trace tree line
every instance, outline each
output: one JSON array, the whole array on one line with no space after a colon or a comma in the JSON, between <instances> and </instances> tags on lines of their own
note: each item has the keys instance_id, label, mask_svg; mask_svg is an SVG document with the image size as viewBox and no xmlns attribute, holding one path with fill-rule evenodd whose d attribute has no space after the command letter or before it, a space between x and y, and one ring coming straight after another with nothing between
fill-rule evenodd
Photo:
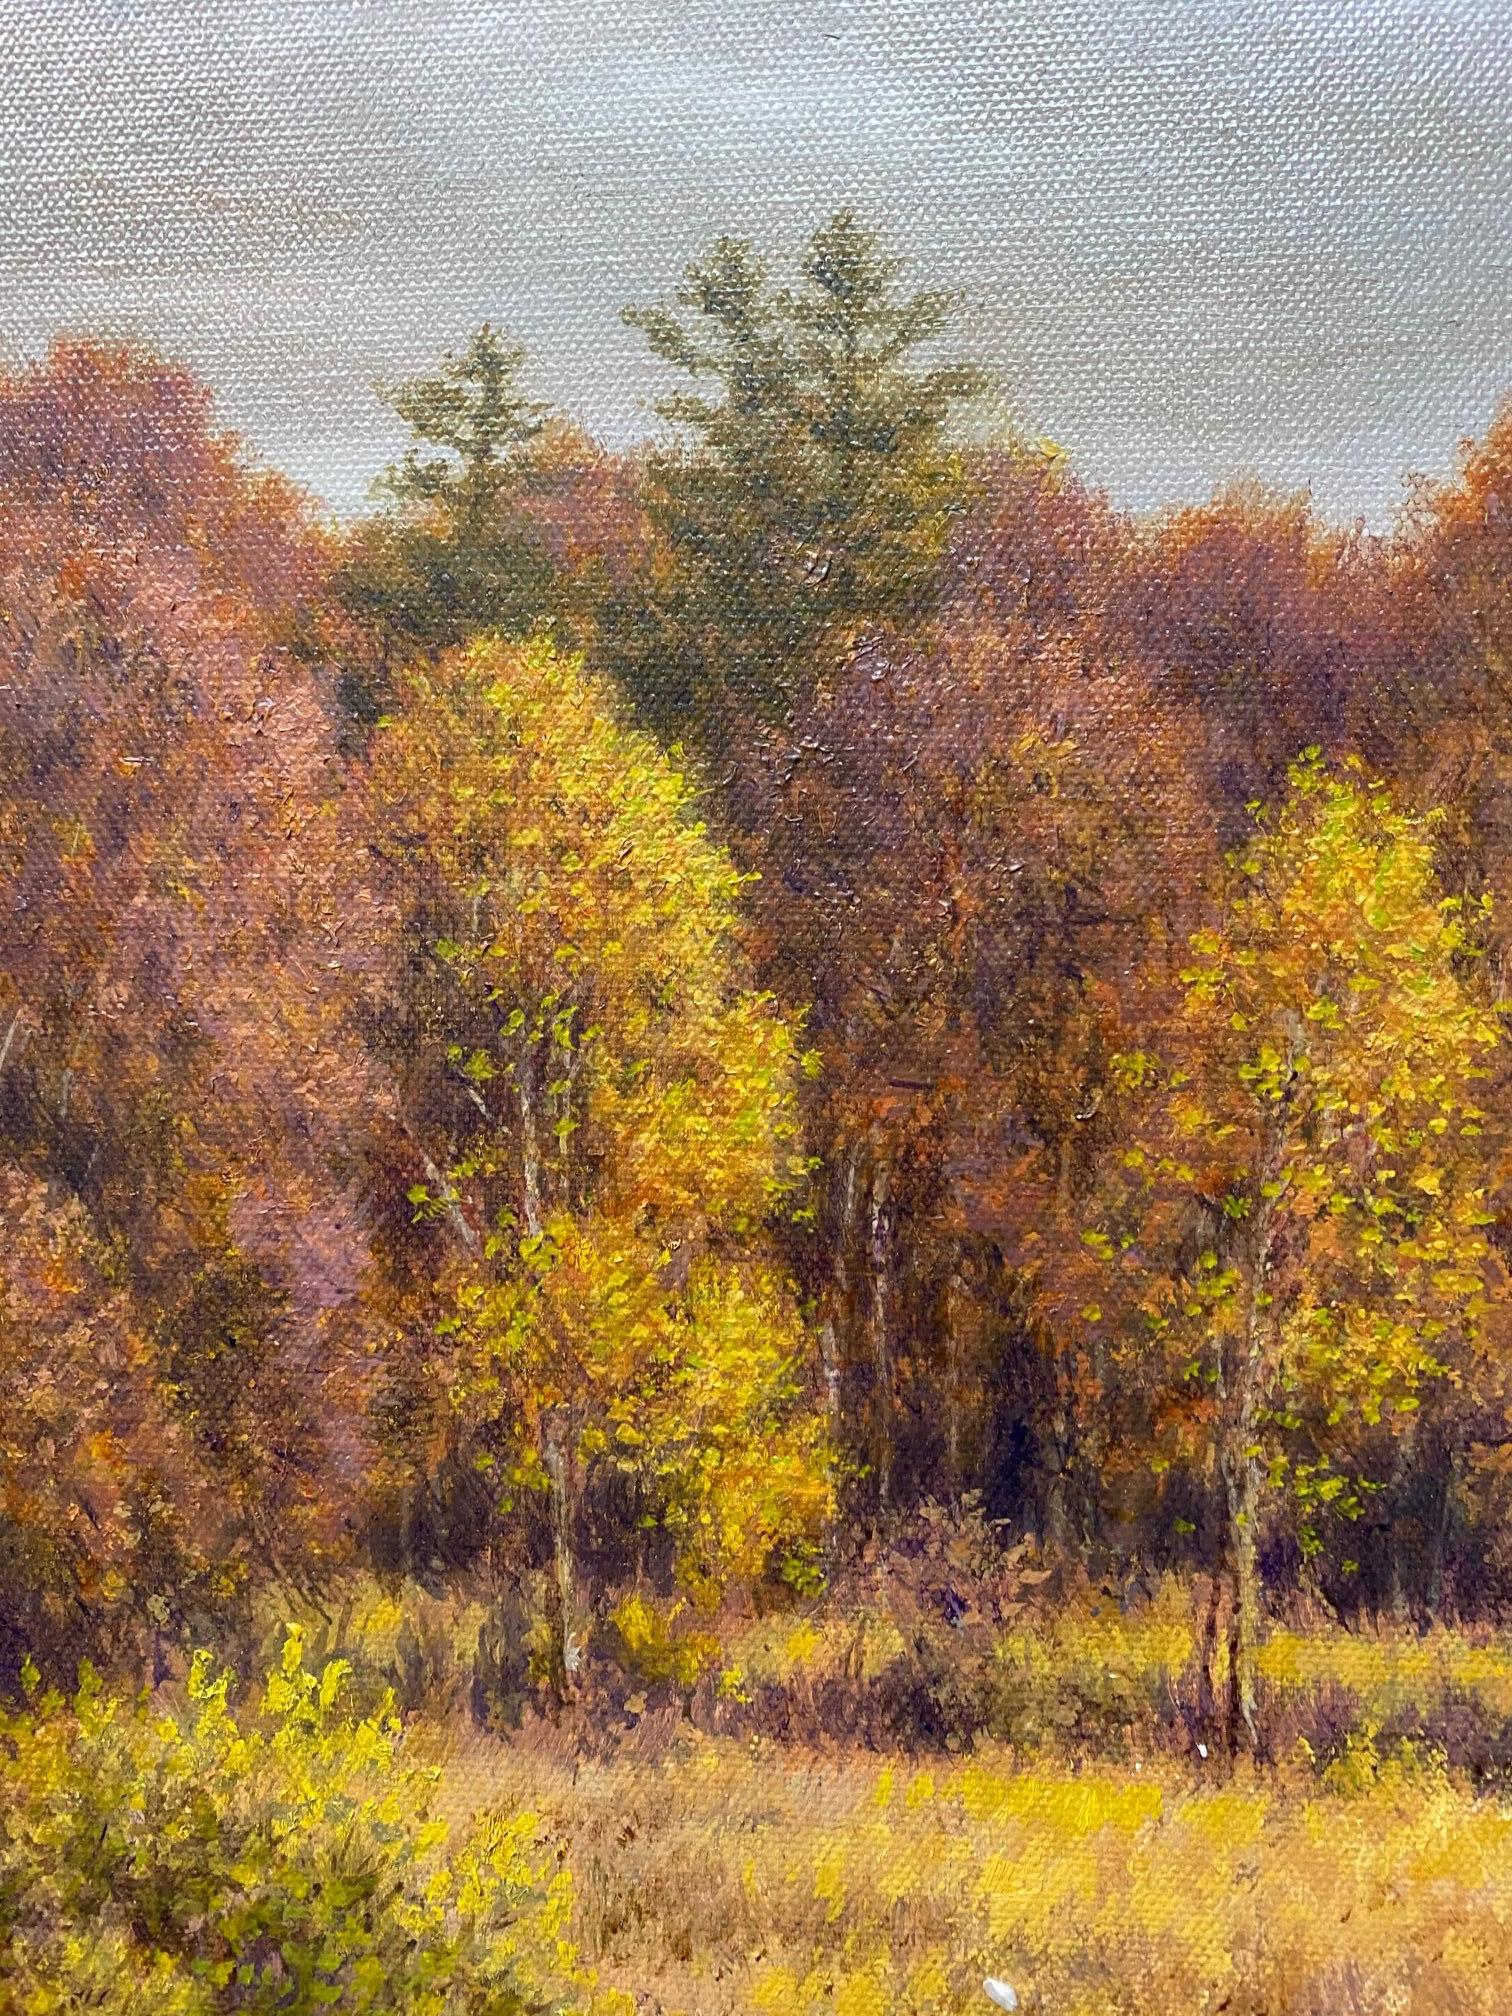
<instances>
[{"instance_id":1,"label":"tree line","mask_svg":"<svg viewBox=\"0 0 1512 2016\"><path fill-rule=\"evenodd\" d=\"M887 1537L925 1501L966 1504L1125 1585L1174 1569L1202 1588L1215 1718L1243 1740L1262 1609L1302 1590L1347 1612L1489 1613L1508 1596L1506 1054L1502 1017L1512 621L1512 412L1380 535L1320 524L1305 501L1242 487L1147 518L1116 510L1051 443L973 438L984 375L953 355L948 299L914 291L873 233L841 212L786 279L735 240L693 263L670 302L627 312L681 390L651 447L614 454L528 396L529 359L492 324L389 397L414 441L368 514L337 528L215 426L207 389L145 351L70 340L0 382L0 1170L9 1236L0 1266L0 1664L132 1655L165 1672L181 1643L234 1620L269 1580L317 1591L358 1561L389 1575L483 1578L510 1638L543 1610L552 1686L570 1695L606 1591L630 1581L702 1604L819 1591L861 1533Z\"/></svg>"}]
</instances>

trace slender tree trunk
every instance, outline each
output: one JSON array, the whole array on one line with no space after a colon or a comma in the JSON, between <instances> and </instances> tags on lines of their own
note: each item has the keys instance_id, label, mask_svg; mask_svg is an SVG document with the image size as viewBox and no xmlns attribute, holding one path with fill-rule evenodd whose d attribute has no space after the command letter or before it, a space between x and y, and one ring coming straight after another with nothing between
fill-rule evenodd
<instances>
[{"instance_id":1,"label":"slender tree trunk","mask_svg":"<svg viewBox=\"0 0 1512 2016\"><path fill-rule=\"evenodd\" d=\"M1068 1479L1071 1459L1073 1404L1069 1378L1062 1353L1052 1337L1047 1344L1053 1390L1046 1448L1048 1457L1043 1506L1043 1535L1046 1546L1053 1556L1062 1557L1069 1552L1070 1526Z\"/></svg>"},{"instance_id":2,"label":"slender tree trunk","mask_svg":"<svg viewBox=\"0 0 1512 2016\"><path fill-rule=\"evenodd\" d=\"M539 1066L535 1043L527 1040L522 1049L518 1070L518 1099L521 1122L521 1160L524 1212L528 1233L538 1237L543 1227L542 1196L542 1173L539 1118L537 1107L537 1081Z\"/></svg>"},{"instance_id":3,"label":"slender tree trunk","mask_svg":"<svg viewBox=\"0 0 1512 2016\"><path fill-rule=\"evenodd\" d=\"M9 1024L3 1043L0 1047L0 1071L3 1071L9 1058L13 1042L21 1022L22 1011L18 1006Z\"/></svg>"},{"instance_id":4,"label":"slender tree trunk","mask_svg":"<svg viewBox=\"0 0 1512 2016\"><path fill-rule=\"evenodd\" d=\"M1059 1144L1057 1159L1057 1177L1056 1206L1058 1215L1063 1225L1070 1225L1073 1196L1073 1143L1071 1135L1067 1132L1062 1138Z\"/></svg>"},{"instance_id":5,"label":"slender tree trunk","mask_svg":"<svg viewBox=\"0 0 1512 2016\"><path fill-rule=\"evenodd\" d=\"M1254 1753L1259 1749L1256 1694L1256 1655L1258 1644L1259 1604L1256 1521L1258 1506L1258 1462L1246 1453L1238 1458L1234 1480L1228 1487L1229 1545L1234 1599L1229 1618L1227 1696L1225 1737L1230 1754L1235 1756L1242 1746Z\"/></svg>"},{"instance_id":6,"label":"slender tree trunk","mask_svg":"<svg viewBox=\"0 0 1512 2016\"><path fill-rule=\"evenodd\" d=\"M1436 1526L1426 1589L1426 1605L1429 1621L1436 1624L1439 1620L1443 1604L1448 1537L1453 1518L1454 1502L1460 1479L1463 1459L1460 1448L1456 1446L1451 1453L1444 1477L1439 1519Z\"/></svg>"},{"instance_id":7,"label":"slender tree trunk","mask_svg":"<svg viewBox=\"0 0 1512 2016\"><path fill-rule=\"evenodd\" d=\"M949 1502L953 1508L959 1505L961 1478L961 1426L963 1406L963 1347L961 1335L961 1314L962 1286L959 1267L952 1267L945 1294L946 1354L946 1478Z\"/></svg>"},{"instance_id":8,"label":"slender tree trunk","mask_svg":"<svg viewBox=\"0 0 1512 2016\"><path fill-rule=\"evenodd\" d=\"M1044 1539L1052 1554L1063 1557L1069 1550L1070 1518L1068 1499L1068 1477L1071 1461L1073 1404L1062 1356L1053 1339L1049 1343L1053 1396L1049 1438L1050 1466L1046 1481L1043 1513ZM1061 1139L1058 1152L1057 1209L1062 1224L1069 1224L1072 1199L1072 1149L1069 1134Z\"/></svg>"},{"instance_id":9,"label":"slender tree trunk","mask_svg":"<svg viewBox=\"0 0 1512 2016\"><path fill-rule=\"evenodd\" d=\"M1276 1183L1281 1151L1281 1114L1262 1168L1261 1191L1251 1233L1244 1326L1227 1392L1219 1465L1224 1488L1228 1560L1233 1598L1228 1637L1229 1662L1225 1738L1232 1755L1242 1746L1258 1751L1255 1665L1259 1631L1258 1522L1261 1471L1258 1450L1258 1418L1273 1320L1271 1300L1275 1198L1264 1193Z\"/></svg>"},{"instance_id":10,"label":"slender tree trunk","mask_svg":"<svg viewBox=\"0 0 1512 2016\"><path fill-rule=\"evenodd\" d=\"M855 1240L857 1215L859 1143L852 1142L844 1157L833 1251L834 1316L829 1326L829 1356L824 1366L833 1427L838 1434L840 1423L843 1369L848 1350L854 1350L855 1320L851 1263Z\"/></svg>"},{"instance_id":11,"label":"slender tree trunk","mask_svg":"<svg viewBox=\"0 0 1512 2016\"><path fill-rule=\"evenodd\" d=\"M1223 1484L1227 1562L1233 1598L1229 1619L1227 1693L1224 1738L1231 1755L1243 1745L1258 1750L1255 1687L1255 1664L1259 1616L1257 1525L1260 1473L1256 1445L1258 1407L1269 1324L1270 1232L1272 1212L1267 1201L1257 1213L1252 1260L1248 1273L1246 1319L1227 1392L1218 1466Z\"/></svg>"},{"instance_id":12,"label":"slender tree trunk","mask_svg":"<svg viewBox=\"0 0 1512 2016\"><path fill-rule=\"evenodd\" d=\"M1233 1599L1228 1636L1229 1660L1225 1738L1231 1755L1243 1747L1259 1752L1256 1675L1260 1612L1258 1525L1260 1490L1259 1415L1276 1322L1272 1293L1276 1210L1285 1186L1285 1160L1296 1072L1294 1047L1289 1054L1287 1079L1268 1116L1248 1237L1243 1331L1227 1378L1220 1350L1220 1415L1219 1470L1223 1485L1227 1549Z\"/></svg>"},{"instance_id":13,"label":"slender tree trunk","mask_svg":"<svg viewBox=\"0 0 1512 2016\"><path fill-rule=\"evenodd\" d=\"M819 1337L821 1372L824 1386L826 1417L832 1441L837 1438L840 1424L840 1375L838 1346L834 1321L827 1317L820 1325Z\"/></svg>"},{"instance_id":14,"label":"slender tree trunk","mask_svg":"<svg viewBox=\"0 0 1512 2016\"><path fill-rule=\"evenodd\" d=\"M890 1330L891 1241L888 1210L889 1172L885 1163L879 1161L874 1169L871 1186L869 1226L870 1275L870 1322L875 1400L874 1461L879 1509L885 1511L890 1501L893 1448L892 1369Z\"/></svg>"},{"instance_id":15,"label":"slender tree trunk","mask_svg":"<svg viewBox=\"0 0 1512 2016\"><path fill-rule=\"evenodd\" d=\"M582 1647L578 1634L576 1574L573 1546L574 1502L572 1463L565 1426L555 1418L548 1423L542 1455L549 1482L553 1553L554 1602L554 1676L560 1701L565 1703L575 1699Z\"/></svg>"},{"instance_id":16,"label":"slender tree trunk","mask_svg":"<svg viewBox=\"0 0 1512 2016\"><path fill-rule=\"evenodd\" d=\"M1210 1739L1218 1727L1220 1719L1217 1692L1217 1657L1225 1580L1226 1542L1220 1536L1215 1543L1207 1600L1200 1640L1198 1685L1200 1689L1197 1716L1199 1726Z\"/></svg>"},{"instance_id":17,"label":"slender tree trunk","mask_svg":"<svg viewBox=\"0 0 1512 2016\"><path fill-rule=\"evenodd\" d=\"M830 1264L831 1280L826 1298L827 1311L819 1327L820 1364L828 1429L833 1449L841 1451L847 1427L845 1412L847 1368L855 1364L856 1312L853 1296L852 1266L857 1220L859 1143L853 1140L843 1152L839 1169L838 1193L831 1216ZM824 1544L827 1559L832 1560L841 1535L839 1521L828 1522Z\"/></svg>"},{"instance_id":18,"label":"slender tree trunk","mask_svg":"<svg viewBox=\"0 0 1512 2016\"><path fill-rule=\"evenodd\" d=\"M1400 1522L1402 1497L1415 1466L1415 1435L1411 1421L1397 1446L1388 1496L1388 1504L1393 1522ZM1394 1623L1401 1624L1406 1620L1409 1606L1407 1589L1404 1578L1403 1548L1396 1540L1394 1533L1389 1533L1389 1604Z\"/></svg>"},{"instance_id":19,"label":"slender tree trunk","mask_svg":"<svg viewBox=\"0 0 1512 2016\"><path fill-rule=\"evenodd\" d=\"M421 1159L428 1179L440 1198L446 1198L445 1206L449 1218L467 1250L475 1255L479 1250L480 1244L477 1233L464 1214L450 1181L441 1168L429 1154L422 1151Z\"/></svg>"}]
</instances>

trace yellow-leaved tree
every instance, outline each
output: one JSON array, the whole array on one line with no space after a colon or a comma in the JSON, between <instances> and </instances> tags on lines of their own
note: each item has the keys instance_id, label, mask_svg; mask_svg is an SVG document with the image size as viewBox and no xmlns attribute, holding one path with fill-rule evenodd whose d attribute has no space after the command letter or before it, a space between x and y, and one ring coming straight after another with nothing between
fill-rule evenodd
<instances>
[{"instance_id":1,"label":"yellow-leaved tree","mask_svg":"<svg viewBox=\"0 0 1512 2016\"><path fill-rule=\"evenodd\" d=\"M1500 1031L1465 910L1436 883L1431 821L1402 812L1356 762L1333 771L1311 750L1291 767L1289 795L1236 860L1237 890L1219 927L1193 938L1181 1016L1165 1055L1120 1060L1133 1125L1102 1188L1100 1215L1084 1237L1104 1277L1081 1322L1108 1333L1128 1375L1167 1386L1150 1417L1206 1446L1222 1536L1208 1649L1209 1686L1217 1679L1217 1589L1229 1583L1225 1728L1231 1744L1254 1743L1259 1528L1267 1507L1291 1510L1304 1550L1317 1546L1322 1511L1356 1512L1370 1483L1351 1459L1365 1432L1405 1436L1425 1385L1466 1360L1484 1312L1490 1251L1480 1085Z\"/></svg>"},{"instance_id":2,"label":"yellow-leaved tree","mask_svg":"<svg viewBox=\"0 0 1512 2016\"><path fill-rule=\"evenodd\" d=\"M625 727L583 664L548 645L481 641L416 678L375 741L372 786L412 961L403 1094L421 1158L410 1202L446 1239L444 1314L452 1420L500 1515L547 1504L554 1566L556 1679L569 1689L580 1649L584 1540L604 1555L604 1532L662 1531L682 1586L701 1600L777 1566L802 1579L833 1504L823 1422L806 1397L805 1337L789 1287L770 1260L767 1224L802 1186L792 1081L803 1065L794 1028L747 980L738 941L738 872L694 817L691 786L648 736Z\"/></svg>"}]
</instances>

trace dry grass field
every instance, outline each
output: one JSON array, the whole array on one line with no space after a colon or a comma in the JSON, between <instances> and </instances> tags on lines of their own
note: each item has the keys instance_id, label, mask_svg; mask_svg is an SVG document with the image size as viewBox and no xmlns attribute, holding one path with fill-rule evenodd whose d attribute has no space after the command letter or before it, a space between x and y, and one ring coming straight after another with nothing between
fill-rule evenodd
<instances>
[{"instance_id":1,"label":"dry grass field","mask_svg":"<svg viewBox=\"0 0 1512 2016\"><path fill-rule=\"evenodd\" d=\"M1052 1763L990 1747L934 1765L873 1755L809 1755L762 1740L706 1737L688 1727L652 1734L609 1761L575 1760L545 1744L467 1736L448 1754L447 1798L458 1811L498 1802L533 1807L573 1871L577 1946L604 1986L631 1994L639 2010L689 2016L936 2016L985 2008L983 1976L1007 1978L1025 2006L1058 2016L1201 2011L1246 2016L1501 2012L1512 1994L1512 1799L1468 1783L1408 1744L1384 1756L1369 1735L1356 1735L1323 1771L1299 1764L1239 1775L1166 1757L1117 1768Z\"/></svg>"}]
</instances>

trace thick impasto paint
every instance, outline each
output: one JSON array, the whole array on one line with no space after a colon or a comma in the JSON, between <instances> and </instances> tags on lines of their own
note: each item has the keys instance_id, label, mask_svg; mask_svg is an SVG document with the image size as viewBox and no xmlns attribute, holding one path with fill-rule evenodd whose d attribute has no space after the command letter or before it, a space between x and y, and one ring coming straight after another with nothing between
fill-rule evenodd
<instances>
[{"instance_id":1,"label":"thick impasto paint","mask_svg":"<svg viewBox=\"0 0 1512 2016\"><path fill-rule=\"evenodd\" d=\"M988 2016L1500 2015L1512 1985L1512 264L1512 19L1501 0L1044 0L781 0L0 2L0 1882L0 2016Z\"/></svg>"}]
</instances>

